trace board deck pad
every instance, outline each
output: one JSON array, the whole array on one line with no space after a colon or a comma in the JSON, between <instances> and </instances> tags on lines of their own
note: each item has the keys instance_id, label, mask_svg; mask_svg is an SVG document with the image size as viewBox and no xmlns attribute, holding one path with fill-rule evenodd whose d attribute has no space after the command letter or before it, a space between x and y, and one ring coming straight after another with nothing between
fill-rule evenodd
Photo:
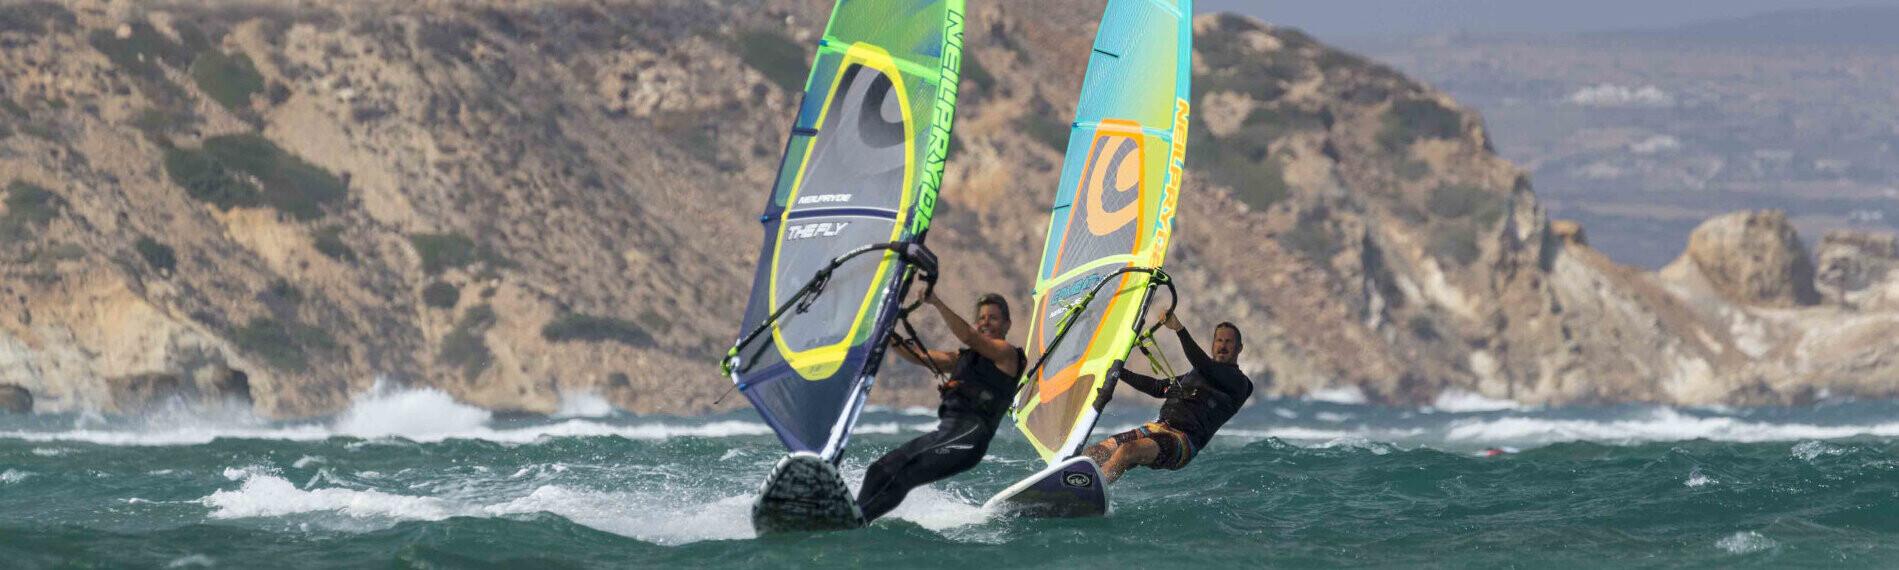
<instances>
[{"instance_id":1,"label":"board deck pad","mask_svg":"<svg viewBox=\"0 0 1899 570\"><path fill-rule=\"evenodd\" d=\"M1097 463L1090 457L1078 456L1045 469L999 493L984 505L984 509L1016 516L1051 518L1073 518L1106 516L1110 510L1105 483Z\"/></svg>"},{"instance_id":2,"label":"board deck pad","mask_svg":"<svg viewBox=\"0 0 1899 570\"><path fill-rule=\"evenodd\" d=\"M761 535L783 533L851 529L863 526L863 517L846 483L833 465L816 454L802 452L789 455L780 461L770 474L753 506L752 517L754 529Z\"/></svg>"}]
</instances>

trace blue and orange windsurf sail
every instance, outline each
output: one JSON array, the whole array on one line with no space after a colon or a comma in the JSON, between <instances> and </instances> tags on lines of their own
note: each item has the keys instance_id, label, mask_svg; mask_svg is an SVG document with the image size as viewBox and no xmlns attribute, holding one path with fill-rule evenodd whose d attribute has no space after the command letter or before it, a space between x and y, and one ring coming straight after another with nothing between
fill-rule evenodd
<instances>
[{"instance_id":1,"label":"blue and orange windsurf sail","mask_svg":"<svg viewBox=\"0 0 1899 570\"><path fill-rule=\"evenodd\" d=\"M1183 175L1188 123L1192 44L1191 0L1109 0L1097 35L1070 136L1035 288L1027 347L1032 365L1025 373L1014 404L1016 424L1045 461L1054 463L1079 454L1112 392L1114 381L1136 343L1153 292L1168 279L1160 270L1168 246Z\"/></svg>"}]
</instances>

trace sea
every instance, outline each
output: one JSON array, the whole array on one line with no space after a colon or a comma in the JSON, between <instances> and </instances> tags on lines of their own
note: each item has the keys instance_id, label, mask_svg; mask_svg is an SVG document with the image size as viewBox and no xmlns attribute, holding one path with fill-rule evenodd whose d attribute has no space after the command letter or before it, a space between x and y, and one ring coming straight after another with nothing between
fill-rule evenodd
<instances>
[{"instance_id":1,"label":"sea","mask_svg":"<svg viewBox=\"0 0 1899 570\"><path fill-rule=\"evenodd\" d=\"M0 568L789 568L1226 568L1233 567L1574 568L1899 567L1899 402L1838 401L1798 408L1689 408L1640 405L1540 409L1458 393L1417 409L1374 406L1347 389L1300 399L1256 399L1183 471L1134 470L1112 488L1112 513L1104 518L1053 520L1002 517L979 508L987 497L1042 466L1022 438L1006 425L979 468L916 491L894 513L861 530L760 537L749 526L749 506L762 478L785 451L766 425L748 410L697 418L626 415L591 395L573 396L551 417L499 417L432 390L378 389L335 418L275 423L240 412L173 407L133 418L84 413L0 418ZM874 408L865 413L841 468L853 486L875 457L934 426L933 410ZM1101 437L1148 420L1153 406L1115 402L1095 433Z\"/></svg>"}]
</instances>

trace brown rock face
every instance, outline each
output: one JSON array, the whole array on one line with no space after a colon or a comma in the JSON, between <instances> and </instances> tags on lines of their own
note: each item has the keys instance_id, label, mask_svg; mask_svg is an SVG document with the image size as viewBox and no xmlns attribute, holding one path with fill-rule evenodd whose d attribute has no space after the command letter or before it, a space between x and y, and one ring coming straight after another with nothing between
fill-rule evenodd
<instances>
[{"instance_id":1,"label":"brown rock face","mask_svg":"<svg viewBox=\"0 0 1899 570\"><path fill-rule=\"evenodd\" d=\"M1583 246L1588 245L1587 235L1583 227L1579 222L1572 220L1552 220L1550 224L1550 235L1566 244Z\"/></svg>"},{"instance_id":2,"label":"brown rock face","mask_svg":"<svg viewBox=\"0 0 1899 570\"><path fill-rule=\"evenodd\" d=\"M1816 285L1826 300L1860 308L1892 308L1895 295L1899 295L1899 283L1894 283L1894 269L1899 268L1899 239L1892 235L1862 231L1835 231L1824 236L1816 250L1818 270Z\"/></svg>"},{"instance_id":3,"label":"brown rock face","mask_svg":"<svg viewBox=\"0 0 1899 570\"><path fill-rule=\"evenodd\" d=\"M225 368L217 371L213 374L211 381L214 396L221 400L231 401L249 405L253 400L248 374L242 371Z\"/></svg>"},{"instance_id":4,"label":"brown rock face","mask_svg":"<svg viewBox=\"0 0 1899 570\"><path fill-rule=\"evenodd\" d=\"M30 391L23 387L9 384L0 384L0 413L9 414L28 414L33 412L34 400Z\"/></svg>"},{"instance_id":5,"label":"brown rock face","mask_svg":"<svg viewBox=\"0 0 1899 570\"><path fill-rule=\"evenodd\" d=\"M152 373L109 379L107 383L111 390L113 404L118 411L126 412L141 411L170 398L186 396L186 384L180 377L170 374Z\"/></svg>"},{"instance_id":6,"label":"brown rock face","mask_svg":"<svg viewBox=\"0 0 1899 570\"><path fill-rule=\"evenodd\" d=\"M1779 307L1806 306L1818 303L1820 298L1814 286L1815 272L1812 261L1784 212L1770 210L1729 214L1706 221L1693 232L1685 255L1718 290L1738 302Z\"/></svg>"}]
</instances>

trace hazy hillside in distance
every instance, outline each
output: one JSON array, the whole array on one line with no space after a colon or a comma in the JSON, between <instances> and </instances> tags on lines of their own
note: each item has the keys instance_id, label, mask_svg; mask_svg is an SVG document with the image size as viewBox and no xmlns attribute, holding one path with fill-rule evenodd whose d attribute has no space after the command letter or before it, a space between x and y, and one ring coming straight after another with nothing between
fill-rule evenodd
<instances>
[{"instance_id":1,"label":"hazy hillside in distance","mask_svg":"<svg viewBox=\"0 0 1899 570\"><path fill-rule=\"evenodd\" d=\"M1697 222L1718 212L1749 208L1782 208L1809 235L1840 228L1890 230L1899 219L1890 202L1899 194L1899 42L1890 31L1899 28L1899 7L1794 10L1664 29L1578 35L1451 36L1367 45L1367 52L1427 81L1483 112L1505 156L1531 170L1554 215L1583 221L1595 231L1596 244L1617 260L1655 269L1671 260Z\"/></svg>"},{"instance_id":2,"label":"hazy hillside in distance","mask_svg":"<svg viewBox=\"0 0 1899 570\"><path fill-rule=\"evenodd\" d=\"M551 413L565 394L595 393L632 412L686 414L744 406L713 363L734 337L761 239L755 213L775 174L809 53L831 1L570 0L550 3L137 4L76 0L0 4L0 281L0 382L31 389L41 410L135 411L166 399L246 397L271 418L335 413L378 382L436 387L467 403L497 409ZM1334 49L1296 30L1230 14L1198 16L1189 168L1169 263L1193 327L1231 319L1248 333L1243 365L1280 397L1343 389L1376 403L1417 404L1464 393L1543 404L1637 401L1700 404L1779 403L1898 393L1893 248L1874 234L1828 238L1820 261L1809 258L1785 217L1760 212L1710 221L1694 244L1649 242L1645 250L1677 260L1659 274L1615 264L1589 244L1630 244L1615 222L1659 216L1692 226L1730 197L1783 194L1801 226L1831 226L1879 195L1862 178L1882 176L1872 103L1832 114L1817 103L1824 96L1870 101L1896 71L1874 59L1765 59L1758 67L1803 81L1803 90L1724 83L1750 60L1706 53L1703 71L1618 67L1591 48L1530 45L1509 58L1454 42L1391 59L1458 90L1486 84L1485 66L1517 71L1504 84L1546 107L1502 105L1488 120L1382 63ZM941 294L957 305L994 290L1025 306L1100 1L1037 0L973 4L954 147L929 243L946 264ZM938 396L923 374L897 366L879 380L872 402L922 406ZM1758 130L1723 129L1733 109L1781 109ZM1824 140L1838 146L1761 155L1759 144ZM1560 98L1606 83L1583 99L1613 104L1564 107ZM1588 222L1552 224L1545 201ZM1506 156L1551 179L1546 190ZM1636 186L1647 179L1677 180L1685 188ZM1781 179L1813 187L1783 193Z\"/></svg>"},{"instance_id":3,"label":"hazy hillside in distance","mask_svg":"<svg viewBox=\"0 0 1899 570\"><path fill-rule=\"evenodd\" d=\"M1721 19L1699 23L1650 29L1587 34L1603 40L1648 41L1660 43L1726 43L1746 45L1767 43L1848 46L1876 46L1899 47L1899 35L1892 33L1899 28L1899 6L1855 6L1851 7L1805 8L1773 11L1749 16Z\"/></svg>"}]
</instances>

